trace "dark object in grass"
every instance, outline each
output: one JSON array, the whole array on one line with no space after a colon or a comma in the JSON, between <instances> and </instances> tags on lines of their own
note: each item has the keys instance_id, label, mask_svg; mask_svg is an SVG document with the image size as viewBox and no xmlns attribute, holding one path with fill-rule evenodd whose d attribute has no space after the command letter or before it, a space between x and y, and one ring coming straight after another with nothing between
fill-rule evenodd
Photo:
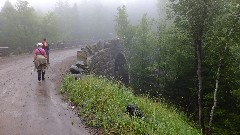
<instances>
[{"instance_id":1,"label":"dark object in grass","mask_svg":"<svg viewBox=\"0 0 240 135\"><path fill-rule=\"evenodd\" d=\"M142 118L143 117L143 113L136 105L130 104L128 106L127 104L126 111L129 115L131 118L135 116L135 117Z\"/></svg>"},{"instance_id":2,"label":"dark object in grass","mask_svg":"<svg viewBox=\"0 0 240 135\"><path fill-rule=\"evenodd\" d=\"M83 74L84 70L82 68L78 68L76 65L72 65L70 68L71 75L72 74Z\"/></svg>"},{"instance_id":3,"label":"dark object in grass","mask_svg":"<svg viewBox=\"0 0 240 135\"><path fill-rule=\"evenodd\" d=\"M85 65L83 61L77 61L77 63L76 64L71 66L70 69L70 73L74 75L83 74L89 75L90 74L90 70L87 65Z\"/></svg>"},{"instance_id":4,"label":"dark object in grass","mask_svg":"<svg viewBox=\"0 0 240 135\"><path fill-rule=\"evenodd\" d=\"M81 72L80 67L79 69L76 65L72 65L70 68L71 75L72 74L80 74Z\"/></svg>"}]
</instances>

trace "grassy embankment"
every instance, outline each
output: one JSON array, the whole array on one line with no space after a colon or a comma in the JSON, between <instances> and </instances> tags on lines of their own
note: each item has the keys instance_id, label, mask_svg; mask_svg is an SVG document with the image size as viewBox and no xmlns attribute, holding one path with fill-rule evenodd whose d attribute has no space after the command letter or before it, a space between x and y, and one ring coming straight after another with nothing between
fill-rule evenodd
<instances>
[{"instance_id":1,"label":"grassy embankment","mask_svg":"<svg viewBox=\"0 0 240 135\"><path fill-rule=\"evenodd\" d=\"M198 130L192 126L187 121L186 117L175 109L163 103L155 102L145 97L138 97L133 94L131 90L118 83L111 81L103 77L89 76L84 77L80 80L76 80L71 76L66 76L63 83L62 92L67 94L68 97L77 107L81 116L86 120L86 124L93 127L102 129L106 134L112 133L115 134L124 134L141 135L145 134L150 135L195 135L200 134ZM140 119L136 118L131 119L127 113L126 115L126 105L133 104L138 106L144 113L144 117Z\"/></svg>"}]
</instances>

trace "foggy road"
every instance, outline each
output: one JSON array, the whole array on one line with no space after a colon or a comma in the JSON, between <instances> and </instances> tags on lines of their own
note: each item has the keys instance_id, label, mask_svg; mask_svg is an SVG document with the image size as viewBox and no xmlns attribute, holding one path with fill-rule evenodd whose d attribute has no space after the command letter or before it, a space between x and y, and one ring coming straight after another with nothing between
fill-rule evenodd
<instances>
[{"instance_id":1,"label":"foggy road","mask_svg":"<svg viewBox=\"0 0 240 135\"><path fill-rule=\"evenodd\" d=\"M37 72L33 72L33 55L27 55L16 57L17 56L1 59L0 60L0 135L85 135L89 134L87 129L83 125L80 120L77 116L64 101L63 102L59 93L59 88L62 75L66 72L70 66L76 59L76 54L78 49L69 49L67 50L57 50L50 53L50 65L46 72L46 77L45 81L38 82L37 77Z\"/></svg>"}]
</instances>

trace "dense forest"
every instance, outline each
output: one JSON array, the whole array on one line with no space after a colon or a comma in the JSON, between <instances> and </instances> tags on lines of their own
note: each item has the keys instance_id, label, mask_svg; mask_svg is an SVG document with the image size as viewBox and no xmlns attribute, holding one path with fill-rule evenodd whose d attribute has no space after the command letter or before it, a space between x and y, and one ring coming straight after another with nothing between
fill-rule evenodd
<instances>
[{"instance_id":1,"label":"dense forest","mask_svg":"<svg viewBox=\"0 0 240 135\"><path fill-rule=\"evenodd\" d=\"M163 99L188 114L189 118L199 123L202 134L240 134L240 111L240 82L239 77L240 73L239 58L240 10L240 1L234 0L219 1L213 0L202 0L198 1L192 0L187 1L183 0L170 0L167 9L167 20L162 20L152 21L145 13L137 26L132 24L128 18L128 14L125 6L119 7L116 19L116 29L117 35L123 39L126 49L127 59L130 67L131 85L135 90L137 94L147 94L159 100Z\"/></svg>"},{"instance_id":2,"label":"dense forest","mask_svg":"<svg viewBox=\"0 0 240 135\"><path fill-rule=\"evenodd\" d=\"M166 13L162 11L162 0L159 0L159 19L153 19L147 14L143 14L138 23L134 22L129 19L128 7L123 5L114 10L115 16L109 16L113 11L108 10L103 6L93 6L86 2L80 6L76 4L72 6L67 2L59 1L55 9L44 14L38 12L25 1L20 0L14 7L8 0L5 4L0 13L0 46L8 46L12 53L16 53L31 52L35 46L33 44L40 41L43 37L47 37L51 42L56 43L60 41L76 41L88 39L96 40L101 39L111 39L117 37L123 40L131 79L130 87L134 88L136 94L146 94L157 100L163 100L168 103L175 106L188 115L190 121L194 121L198 124L202 134L240 134L240 50L239 42L240 28L240 0L187 0L169 0L165 9ZM115 21L115 26L111 24Z\"/></svg>"}]
</instances>

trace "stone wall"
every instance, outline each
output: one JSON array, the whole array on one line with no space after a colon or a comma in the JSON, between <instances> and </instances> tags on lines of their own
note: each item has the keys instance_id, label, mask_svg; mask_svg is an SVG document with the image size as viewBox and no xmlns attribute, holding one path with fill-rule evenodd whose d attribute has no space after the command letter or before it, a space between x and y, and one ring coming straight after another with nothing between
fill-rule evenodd
<instances>
[{"instance_id":1,"label":"stone wall","mask_svg":"<svg viewBox=\"0 0 240 135\"><path fill-rule=\"evenodd\" d=\"M90 72L95 74L97 75L101 75L109 77L113 77L121 81L126 84L129 82L128 71L126 60L124 54L124 48L121 41L119 40L112 40L107 42L99 41L98 43L91 45L86 46L79 51L77 53L77 60L82 61L90 68Z\"/></svg>"}]
</instances>

